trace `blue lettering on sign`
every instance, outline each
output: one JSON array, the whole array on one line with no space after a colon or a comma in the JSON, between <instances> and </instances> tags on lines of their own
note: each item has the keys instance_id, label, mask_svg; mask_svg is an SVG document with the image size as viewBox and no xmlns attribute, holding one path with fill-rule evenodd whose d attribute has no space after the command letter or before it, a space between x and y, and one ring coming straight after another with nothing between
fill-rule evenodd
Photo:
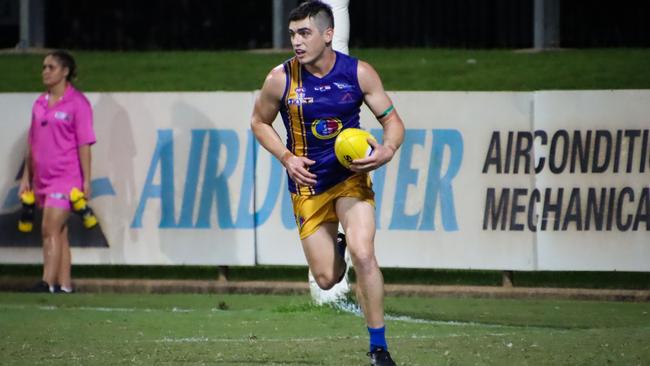
<instances>
[{"instance_id":1,"label":"blue lettering on sign","mask_svg":"<svg viewBox=\"0 0 650 366\"><path fill-rule=\"evenodd\" d=\"M293 217L293 209L289 194L286 188L285 171L283 166L274 158L270 158L271 170L268 182L254 181L254 174L248 174L248 172L254 172L257 165L257 159L261 146L253 136L252 131L248 131L247 136L248 142L242 187L237 219L236 228L252 228L260 226L266 222L272 214L281 193L286 191L287 194L283 195L282 217L284 226L290 229L296 227ZM255 192L261 192L255 185L266 185L266 197L257 197ZM259 210L255 211L255 202L262 202L259 208ZM288 212L286 205L288 202Z\"/></svg>"},{"instance_id":2,"label":"blue lettering on sign","mask_svg":"<svg viewBox=\"0 0 650 366\"><path fill-rule=\"evenodd\" d=\"M296 225L294 217L292 204L289 192L286 186L286 173L283 167L277 159L271 158L270 162L271 168L270 174L268 182L257 181L257 185L267 185L266 197L257 197L255 201L262 203L259 209L254 215L255 227L263 225L269 218L273 212L279 197L281 196L281 215L283 226L288 229L294 229ZM255 145L255 153L254 158L257 166L257 154L262 146L254 139L252 140ZM252 139L252 133L249 133ZM261 193L261 190L256 191Z\"/></svg>"},{"instance_id":3,"label":"blue lettering on sign","mask_svg":"<svg viewBox=\"0 0 650 366\"><path fill-rule=\"evenodd\" d=\"M411 168L410 165L412 160L413 148L416 145L424 145L425 137L425 130L406 130L404 141L401 148L396 187L399 187L395 193L392 218L389 229L411 230L415 230L420 216L420 212L410 215L405 213L408 189L409 185L416 185L418 178L418 171Z\"/></svg>"},{"instance_id":4,"label":"blue lettering on sign","mask_svg":"<svg viewBox=\"0 0 650 366\"><path fill-rule=\"evenodd\" d=\"M436 230L434 225L436 203L440 202L442 215L442 222L445 231L457 231L458 227L455 210L452 185L452 181L459 171L462 162L464 149L462 136L458 130L445 129L433 130L433 146L431 156L425 195L423 215L419 230ZM443 156L446 145L449 149L449 162L446 173L442 176L441 171Z\"/></svg>"},{"instance_id":5,"label":"blue lettering on sign","mask_svg":"<svg viewBox=\"0 0 650 366\"><path fill-rule=\"evenodd\" d=\"M193 227L193 215L194 211L200 166L205 137L209 130L192 130L191 135L191 142L190 151L188 159L187 170L181 212L177 227L182 228L189 228Z\"/></svg>"},{"instance_id":6,"label":"blue lettering on sign","mask_svg":"<svg viewBox=\"0 0 650 366\"><path fill-rule=\"evenodd\" d=\"M458 227L456 218L452 186L452 181L460 169L463 155L463 142L461 133L456 130L433 130L433 140L425 192L424 204L421 210L411 215L405 213L409 185L415 185L418 179L419 172L410 167L414 145L424 146L426 130L407 130L401 150L397 179L393 211L389 229L398 230L435 230L435 213L438 202L441 206L443 227L445 231L457 231ZM440 175L446 145L450 149L449 164L444 176Z\"/></svg>"},{"instance_id":7,"label":"blue lettering on sign","mask_svg":"<svg viewBox=\"0 0 650 366\"><path fill-rule=\"evenodd\" d=\"M263 164L270 164L270 175L267 181L255 180L255 174L261 147L254 137L251 131L247 131L243 162L240 158L240 138L236 131L228 129L196 129L191 131L191 137L180 212L177 221L175 216L174 141L172 130L157 130L157 140L140 198L131 226L135 228L142 228L142 217L150 199L160 199L160 228L210 228L212 213L216 211L218 227L225 229L249 229L261 226L271 217L278 204L283 226L288 229L296 228L290 195L286 186L286 172L277 159L271 158ZM453 194L453 180L459 171L463 157L463 138L458 130L431 130L433 140L427 173L411 168L415 146L424 146L428 130L410 128L406 133L398 163L398 171L392 211L388 226L389 230L435 230L435 209L440 208L442 225L445 231L458 231ZM420 174L427 174L424 190L424 201L417 212L406 214L406 205L410 186L417 186ZM376 210L380 213L384 199L387 173L385 166L373 172L373 185L376 195ZM237 187L229 186L238 164L243 164L243 177ZM380 129L374 129L370 131L380 142L384 131ZM233 215L231 204L233 197L238 197L237 214ZM442 161L449 161L446 171L442 171ZM378 214L376 227L381 228L381 221ZM159 184L153 183L159 171ZM266 187L264 197L259 192L265 191L260 187ZM202 170L203 182L198 181Z\"/></svg>"},{"instance_id":8,"label":"blue lettering on sign","mask_svg":"<svg viewBox=\"0 0 650 366\"><path fill-rule=\"evenodd\" d=\"M285 228L289 229L293 229L297 227L297 225L293 211L293 207L289 190L284 188L284 194L283 194L281 215L283 224Z\"/></svg>"},{"instance_id":9,"label":"blue lettering on sign","mask_svg":"<svg viewBox=\"0 0 650 366\"><path fill-rule=\"evenodd\" d=\"M161 219L159 227L164 228L170 228L175 227L174 212L174 184L173 143L173 136L171 130L159 130L157 142L142 192L139 204L132 222L131 227L136 228L142 227L142 216L148 199L153 198L161 198ZM153 180L159 164L160 164L160 185L153 184Z\"/></svg>"},{"instance_id":10,"label":"blue lettering on sign","mask_svg":"<svg viewBox=\"0 0 650 366\"><path fill-rule=\"evenodd\" d=\"M250 130L247 132L247 139L246 152L244 166L244 172L242 186L240 192L240 200L238 210L238 214L235 226L238 228L254 228L256 220L254 209L255 198L254 191L255 189L253 179L255 174L246 174L246 172L253 172L255 168L255 161L254 157L256 150L255 138Z\"/></svg>"},{"instance_id":11,"label":"blue lettering on sign","mask_svg":"<svg viewBox=\"0 0 650 366\"><path fill-rule=\"evenodd\" d=\"M210 228L210 214L215 197L217 200L217 216L220 228L235 228L232 218L230 206L230 192L227 182L235 169L238 158L239 146L239 140L235 131L231 130L209 130L209 140L203 184L198 219L197 217L196 228ZM217 175L217 170L220 154L221 146L226 147L226 155L225 166L222 172Z\"/></svg>"},{"instance_id":12,"label":"blue lettering on sign","mask_svg":"<svg viewBox=\"0 0 650 366\"><path fill-rule=\"evenodd\" d=\"M271 215L276 204L277 199L279 195L283 190L284 186L284 168L277 159L271 157L271 172L268 182L258 182L258 184L266 184L267 188L266 195L262 201L260 196L259 199L262 203L260 208L255 217L256 226L258 226L265 222ZM256 151L259 151L260 145L257 141L255 141Z\"/></svg>"}]
</instances>

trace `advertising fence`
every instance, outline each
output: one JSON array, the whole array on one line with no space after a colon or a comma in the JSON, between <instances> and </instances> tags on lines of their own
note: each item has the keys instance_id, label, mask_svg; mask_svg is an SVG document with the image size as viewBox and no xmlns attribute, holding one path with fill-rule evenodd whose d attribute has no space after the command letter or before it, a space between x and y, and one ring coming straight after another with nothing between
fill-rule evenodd
<instances>
[{"instance_id":1,"label":"advertising fence","mask_svg":"<svg viewBox=\"0 0 650 366\"><path fill-rule=\"evenodd\" d=\"M389 164L372 173L376 202L377 229L376 248L380 264L385 267L521 270L589 270L650 271L650 91L623 90L619 91L462 92L389 92L407 127L404 144ZM205 265L306 264L298 238L283 167L254 140L249 124L255 92L207 92L203 93L87 93L93 107L97 142L93 147L93 197L90 202L100 221L98 227L86 231L75 216L69 221L75 264L200 264ZM0 172L0 263L39 263L42 259L39 229L25 235L16 229L21 207L16 194L27 140L31 105L38 95L34 93L0 94L0 108L3 112L0 156L4 157ZM367 109L362 109L362 125L381 141L381 127ZM274 124L281 137L286 135L279 118Z\"/></svg>"}]
</instances>

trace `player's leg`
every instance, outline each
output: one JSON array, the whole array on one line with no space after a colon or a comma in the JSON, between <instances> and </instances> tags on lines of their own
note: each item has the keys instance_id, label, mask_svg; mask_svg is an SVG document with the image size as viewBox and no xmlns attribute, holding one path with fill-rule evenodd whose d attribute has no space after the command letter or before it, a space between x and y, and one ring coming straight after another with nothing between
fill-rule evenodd
<instances>
[{"instance_id":1,"label":"player's leg","mask_svg":"<svg viewBox=\"0 0 650 366\"><path fill-rule=\"evenodd\" d=\"M347 299L350 292L350 282L348 277L348 273L352 265L349 255L346 251L345 239L340 228L337 238L336 251L345 261L345 269L338 281L334 286L328 289L323 289L319 286L310 269L308 272L308 281L311 297L315 304L319 305L330 304L336 305Z\"/></svg>"},{"instance_id":2,"label":"player's leg","mask_svg":"<svg viewBox=\"0 0 650 366\"><path fill-rule=\"evenodd\" d=\"M61 239L62 232L64 232L65 224L69 214L68 210L58 207L50 207L46 206L43 210L42 235L43 243L43 281L47 283L52 290L57 281L62 257L63 248L64 244Z\"/></svg>"},{"instance_id":3,"label":"player's leg","mask_svg":"<svg viewBox=\"0 0 650 366\"><path fill-rule=\"evenodd\" d=\"M357 279L358 296L362 301L362 307L369 327L374 328L384 327L383 295L383 278L376 259L374 251L375 219L374 208L370 203L351 197L340 197L336 203L336 211L345 231L348 248L352 258Z\"/></svg>"},{"instance_id":4,"label":"player's leg","mask_svg":"<svg viewBox=\"0 0 650 366\"><path fill-rule=\"evenodd\" d=\"M379 366L394 366L395 364L390 355L385 337L383 277L379 268L374 249L375 223L374 206L368 201L352 197L340 197L336 203L336 211L346 233L347 244L353 261L357 278L357 296L360 300L368 328L369 336L371 364Z\"/></svg>"},{"instance_id":5,"label":"player's leg","mask_svg":"<svg viewBox=\"0 0 650 366\"><path fill-rule=\"evenodd\" d=\"M72 292L71 273L71 251L68 236L68 225L64 225L64 230L60 233L61 251L61 255L57 282L60 286L60 290L67 293Z\"/></svg>"},{"instance_id":6,"label":"player's leg","mask_svg":"<svg viewBox=\"0 0 650 366\"><path fill-rule=\"evenodd\" d=\"M316 282L321 289L329 289L339 282L342 276L345 272L346 266L343 257L337 252L336 245L336 240L338 223L326 222L321 224L316 231L301 240L304 252L312 274Z\"/></svg>"},{"instance_id":7,"label":"player's leg","mask_svg":"<svg viewBox=\"0 0 650 366\"><path fill-rule=\"evenodd\" d=\"M300 236L304 251L310 267L308 278L311 296L316 304L336 303L346 298L350 288L344 258L344 248L337 244L337 219L334 205L335 191L330 190L315 196L307 196L291 195L295 217L299 218L298 223Z\"/></svg>"}]
</instances>

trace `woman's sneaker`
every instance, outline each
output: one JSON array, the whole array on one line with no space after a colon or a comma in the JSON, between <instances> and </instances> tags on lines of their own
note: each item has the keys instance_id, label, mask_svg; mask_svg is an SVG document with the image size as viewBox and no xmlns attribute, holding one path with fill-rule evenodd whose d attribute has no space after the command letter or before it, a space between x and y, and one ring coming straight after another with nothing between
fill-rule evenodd
<instances>
[{"instance_id":1,"label":"woman's sneaker","mask_svg":"<svg viewBox=\"0 0 650 366\"><path fill-rule=\"evenodd\" d=\"M52 292L57 293L68 294L75 293L75 290L72 288L66 288L59 285L55 285L54 287L54 291Z\"/></svg>"}]
</instances>

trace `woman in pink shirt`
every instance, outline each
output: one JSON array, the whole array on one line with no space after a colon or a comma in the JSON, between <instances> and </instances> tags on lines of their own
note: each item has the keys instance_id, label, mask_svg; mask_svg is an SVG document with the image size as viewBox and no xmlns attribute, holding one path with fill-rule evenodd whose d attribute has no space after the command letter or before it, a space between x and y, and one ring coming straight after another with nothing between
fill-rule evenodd
<instances>
[{"instance_id":1,"label":"woman in pink shirt","mask_svg":"<svg viewBox=\"0 0 650 366\"><path fill-rule=\"evenodd\" d=\"M43 210L42 232L44 265L42 281L31 290L46 292L72 292L71 275L71 256L66 222L69 216L71 208L69 195L74 186L84 192L87 199L91 196L91 146L96 141L94 131L91 105L82 93L75 89L72 82L76 76L76 64L74 59L68 52L59 50L47 54L43 62L42 79L47 91L38 98L33 105L31 125L28 137L28 148L25 167L19 191L33 190L38 204Z\"/></svg>"}]
</instances>

